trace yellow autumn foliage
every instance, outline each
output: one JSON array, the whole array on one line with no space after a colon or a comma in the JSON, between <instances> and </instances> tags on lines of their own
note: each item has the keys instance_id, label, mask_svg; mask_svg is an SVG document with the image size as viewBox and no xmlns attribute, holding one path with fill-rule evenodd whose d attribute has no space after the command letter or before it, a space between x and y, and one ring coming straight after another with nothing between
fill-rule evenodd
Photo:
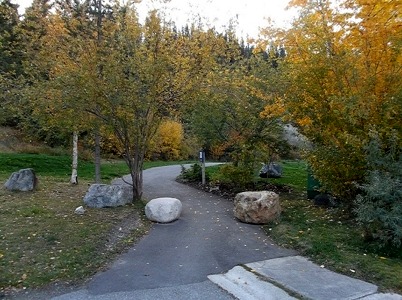
<instances>
[{"instance_id":1,"label":"yellow autumn foliage","mask_svg":"<svg viewBox=\"0 0 402 300\"><path fill-rule=\"evenodd\" d=\"M260 117L263 118L270 118L281 117L285 114L286 110L285 104L284 104L283 100L282 100L278 98L275 102L272 103L265 106L263 111L260 113Z\"/></svg>"},{"instance_id":2,"label":"yellow autumn foliage","mask_svg":"<svg viewBox=\"0 0 402 300\"><path fill-rule=\"evenodd\" d=\"M148 158L154 159L171 160L176 160L181 158L181 150L183 147L184 133L182 124L179 122L171 120L164 120L160 125L155 135L150 144L150 148L148 152Z\"/></svg>"},{"instance_id":3,"label":"yellow autumn foliage","mask_svg":"<svg viewBox=\"0 0 402 300\"><path fill-rule=\"evenodd\" d=\"M287 55L283 63L284 72L283 81L287 83L283 98L287 118L293 120L302 132L314 145L307 157L315 174L328 190L345 199L353 198L357 182L363 179L366 167L365 158L365 147L374 136L378 136L385 146L390 136L395 136L402 147L402 124L400 116L402 115L402 36L401 1L353 0L338 1L336 6L329 0L294 0L289 4L299 10L299 15L289 29L266 29L267 38L284 45ZM270 103L260 115L269 117L271 108L279 105Z\"/></svg>"}]
</instances>

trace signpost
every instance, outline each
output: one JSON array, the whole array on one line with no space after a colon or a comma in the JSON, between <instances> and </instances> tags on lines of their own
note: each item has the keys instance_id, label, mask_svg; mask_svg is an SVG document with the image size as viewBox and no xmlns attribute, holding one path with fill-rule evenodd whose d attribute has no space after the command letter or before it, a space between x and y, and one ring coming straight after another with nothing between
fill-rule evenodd
<instances>
[{"instance_id":1,"label":"signpost","mask_svg":"<svg viewBox=\"0 0 402 300\"><path fill-rule=\"evenodd\" d=\"M202 148L199 153L199 159L201 164L202 176L202 185L205 185L206 182L205 177L205 152Z\"/></svg>"}]
</instances>

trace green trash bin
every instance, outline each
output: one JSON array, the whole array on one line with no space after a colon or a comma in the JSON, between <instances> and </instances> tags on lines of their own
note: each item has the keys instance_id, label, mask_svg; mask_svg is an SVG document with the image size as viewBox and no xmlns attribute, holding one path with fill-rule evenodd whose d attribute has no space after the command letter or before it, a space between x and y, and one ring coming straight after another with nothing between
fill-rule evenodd
<instances>
[{"instance_id":1,"label":"green trash bin","mask_svg":"<svg viewBox=\"0 0 402 300\"><path fill-rule=\"evenodd\" d=\"M308 167L307 170L307 197L308 199L312 199L319 194L320 194L320 191L319 190L321 186L321 184L313 175L312 171L310 167Z\"/></svg>"}]
</instances>

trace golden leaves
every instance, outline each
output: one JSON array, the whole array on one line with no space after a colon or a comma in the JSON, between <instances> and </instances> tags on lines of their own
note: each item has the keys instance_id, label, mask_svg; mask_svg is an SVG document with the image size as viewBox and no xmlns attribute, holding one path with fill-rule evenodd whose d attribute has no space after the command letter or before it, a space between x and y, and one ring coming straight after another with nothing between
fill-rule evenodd
<instances>
[{"instance_id":1,"label":"golden leaves","mask_svg":"<svg viewBox=\"0 0 402 300\"><path fill-rule=\"evenodd\" d=\"M260 117L263 118L269 118L282 117L286 111L285 103L280 99L274 102L276 103L266 105L264 108L264 110L260 113Z\"/></svg>"},{"instance_id":2,"label":"golden leaves","mask_svg":"<svg viewBox=\"0 0 402 300\"><path fill-rule=\"evenodd\" d=\"M313 122L312 122L311 118L310 118L306 116L304 117L296 120L296 121L299 126L304 127L311 126Z\"/></svg>"},{"instance_id":3,"label":"golden leaves","mask_svg":"<svg viewBox=\"0 0 402 300\"><path fill-rule=\"evenodd\" d=\"M293 0L289 1L287 8L296 7L298 7L307 5L307 4L309 0Z\"/></svg>"},{"instance_id":4,"label":"golden leaves","mask_svg":"<svg viewBox=\"0 0 402 300\"><path fill-rule=\"evenodd\" d=\"M165 120L160 124L155 136L151 141L151 146L149 152L149 156L158 156L164 159L170 159L174 160L180 158L182 144L184 136L184 132L182 124L178 122L171 120Z\"/></svg>"}]
</instances>

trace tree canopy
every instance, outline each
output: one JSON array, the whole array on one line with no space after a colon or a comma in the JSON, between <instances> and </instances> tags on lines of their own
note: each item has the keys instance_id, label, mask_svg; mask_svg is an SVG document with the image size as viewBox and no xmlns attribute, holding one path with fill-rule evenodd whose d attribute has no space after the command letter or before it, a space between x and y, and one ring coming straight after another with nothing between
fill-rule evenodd
<instances>
[{"instance_id":1,"label":"tree canopy","mask_svg":"<svg viewBox=\"0 0 402 300\"><path fill-rule=\"evenodd\" d=\"M87 131L99 124L104 128L103 133L113 134L117 150L127 162L132 175L134 198L140 198L142 193L142 174L143 162L155 134L162 129L161 124L171 119L175 119L182 107L186 105L203 90L207 89L213 73L220 69L228 54L224 38L213 30L206 30L195 24L179 33L172 24L163 21L156 11L150 12L144 24L140 24L134 6L117 4L91 13L91 3L80 3L60 2L53 13L47 12L44 20L37 24L42 29L33 31L36 35L35 39L27 38L27 44L32 54L29 58L31 62L26 69L31 83L28 90L30 97L29 103L34 116L44 124L53 128L62 128L68 131ZM47 2L39 2L28 11L33 17L45 10Z\"/></svg>"},{"instance_id":2,"label":"tree canopy","mask_svg":"<svg viewBox=\"0 0 402 300\"><path fill-rule=\"evenodd\" d=\"M386 148L390 136L395 135L401 146L402 72L401 64L402 54L401 49L402 35L401 6L400 1L340 1L339 6L335 6L328 0L309 0L307 1L292 1L291 4L299 9L299 17L295 19L290 29L278 30L266 29L267 39L263 43L272 40L285 46L286 54L283 65L286 70L283 74L284 89L280 99L265 108L265 113L269 115L272 111L283 112L286 118L296 123L314 146L307 156L315 175L329 191L345 199L353 199L356 192L356 182L361 182L366 171L365 147L375 136L380 138Z\"/></svg>"}]
</instances>

